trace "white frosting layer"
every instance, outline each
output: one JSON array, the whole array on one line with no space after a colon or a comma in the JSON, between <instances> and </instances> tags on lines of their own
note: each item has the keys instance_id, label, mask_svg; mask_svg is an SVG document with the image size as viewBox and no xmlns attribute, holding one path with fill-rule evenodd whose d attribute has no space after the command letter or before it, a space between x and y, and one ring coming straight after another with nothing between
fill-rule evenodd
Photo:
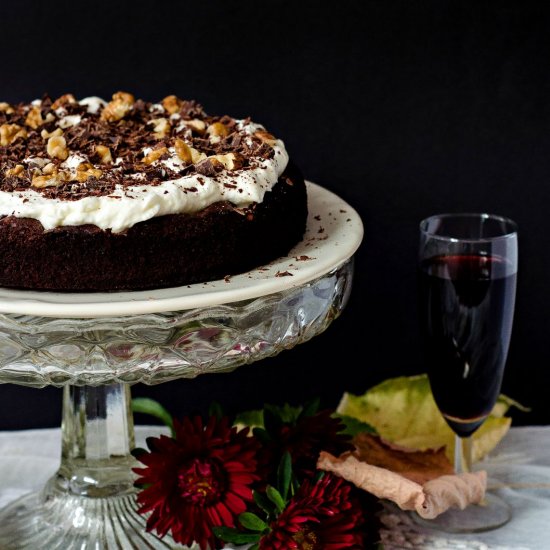
<instances>
[{"instance_id":1,"label":"white frosting layer","mask_svg":"<svg viewBox=\"0 0 550 550\"><path fill-rule=\"evenodd\" d=\"M254 202L262 202L266 192L270 191L288 164L288 155L282 141L276 140L273 159L259 160L257 167L233 172L225 170L214 177L194 174L163 182L159 185L117 186L112 194L107 196L90 196L75 200L63 200L46 197L39 192L30 189L20 192L0 192L0 215L37 219L47 231L57 227L91 224L105 230L109 229L116 233L121 232L140 222L162 215L197 212L216 202L229 201L237 207L245 207ZM239 128L250 134L263 127L253 123L245 124L239 121ZM68 158L64 165L73 170L81 159L77 154ZM173 152L173 157L159 162L170 168L178 166L179 161ZM95 98L91 98L88 102L89 109L94 109L98 102Z\"/></svg>"}]
</instances>

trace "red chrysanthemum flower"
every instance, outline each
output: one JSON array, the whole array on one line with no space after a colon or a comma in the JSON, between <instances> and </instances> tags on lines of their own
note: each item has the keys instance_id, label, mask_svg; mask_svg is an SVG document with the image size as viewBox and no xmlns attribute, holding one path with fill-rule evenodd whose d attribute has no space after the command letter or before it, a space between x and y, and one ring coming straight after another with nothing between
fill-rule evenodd
<instances>
[{"instance_id":1,"label":"red chrysanthemum flower","mask_svg":"<svg viewBox=\"0 0 550 550\"><path fill-rule=\"evenodd\" d=\"M307 479L286 508L270 526L271 532L262 538L259 546L260 550L327 550L364 549L363 519L361 507L351 493L352 487L342 479L328 474L315 483Z\"/></svg>"},{"instance_id":2,"label":"red chrysanthemum flower","mask_svg":"<svg viewBox=\"0 0 550 550\"><path fill-rule=\"evenodd\" d=\"M214 526L235 527L235 518L246 510L248 502L252 501L252 484L258 480L256 455L259 445L256 439L248 436L248 430L238 431L230 427L228 419L218 420L212 416L205 426L199 416L192 420L185 418L181 423L175 422L175 439L165 436L148 439L149 453L140 454L139 459L147 467L133 469L140 476L136 483L147 487L138 494L139 513L150 514L147 520L147 531L155 530L161 537L170 531L175 541L187 546L196 541L203 549L209 545L214 549L219 543L211 531Z\"/></svg>"},{"instance_id":3,"label":"red chrysanthemum flower","mask_svg":"<svg viewBox=\"0 0 550 550\"><path fill-rule=\"evenodd\" d=\"M293 470L298 478L311 477L315 474L317 461L321 451L325 451L337 456L343 453L354 449L350 436L341 433L345 426L339 419L332 417L333 410L322 410L311 416L305 416L298 419L295 424L284 423L275 434L271 433L273 440L270 451L269 463L276 466L284 453L288 451L292 458Z\"/></svg>"}]
</instances>

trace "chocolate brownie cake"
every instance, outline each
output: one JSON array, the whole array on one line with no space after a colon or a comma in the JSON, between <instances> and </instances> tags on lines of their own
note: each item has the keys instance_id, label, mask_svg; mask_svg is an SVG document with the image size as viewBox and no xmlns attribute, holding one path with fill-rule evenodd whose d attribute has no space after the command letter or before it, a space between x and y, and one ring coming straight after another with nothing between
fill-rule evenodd
<instances>
[{"instance_id":1,"label":"chocolate brownie cake","mask_svg":"<svg viewBox=\"0 0 550 550\"><path fill-rule=\"evenodd\" d=\"M247 271L287 253L303 236L307 214L305 183L298 170L290 163L283 143L251 120L207 115L198 103L169 96L157 104L135 99L131 94L118 91L108 103L94 96L78 101L70 93L53 101L46 96L29 104L0 104L0 287L69 291L97 291L150 289L204 282Z\"/></svg>"}]
</instances>

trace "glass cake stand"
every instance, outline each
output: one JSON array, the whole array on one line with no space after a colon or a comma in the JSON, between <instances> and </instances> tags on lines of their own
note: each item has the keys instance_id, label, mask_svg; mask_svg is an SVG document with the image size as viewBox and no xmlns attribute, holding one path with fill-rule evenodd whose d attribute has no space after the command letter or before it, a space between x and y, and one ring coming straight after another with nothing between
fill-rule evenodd
<instances>
[{"instance_id":1,"label":"glass cake stand","mask_svg":"<svg viewBox=\"0 0 550 550\"><path fill-rule=\"evenodd\" d=\"M323 331L340 313L347 301L351 287L354 253L361 242L363 230L359 215L335 194L308 182L309 216L305 238L287 256L251 272L214 282L153 291L110 293L51 293L0 289L0 382L39 387L49 385L64 386L61 463L58 471L41 491L22 498L0 511L0 549L152 549L181 548L168 536L161 539L145 531L145 518L136 512L132 449L134 437L129 385L139 382L153 384L180 378L192 378L203 373L226 372L277 353L309 339Z\"/></svg>"}]
</instances>

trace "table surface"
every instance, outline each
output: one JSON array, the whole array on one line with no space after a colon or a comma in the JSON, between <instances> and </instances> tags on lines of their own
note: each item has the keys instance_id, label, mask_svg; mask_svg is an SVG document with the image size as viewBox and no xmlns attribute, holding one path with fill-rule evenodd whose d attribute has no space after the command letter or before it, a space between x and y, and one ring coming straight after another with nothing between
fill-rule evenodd
<instances>
[{"instance_id":1,"label":"table surface","mask_svg":"<svg viewBox=\"0 0 550 550\"><path fill-rule=\"evenodd\" d=\"M438 533L418 527L407 514L387 509L382 515L383 528L381 534L385 550L391 550L404 548L433 549L522 550L541 550L550 549L550 427L524 427L512 429L487 460L477 466L487 470L490 476L506 486L497 492L513 507L513 518L510 523L497 530L481 534L460 536ZM60 429L0 432L0 507L28 492L39 489L56 470L59 464L60 444ZM137 446L145 446L144 438L160 433L161 427L139 426L135 428Z\"/></svg>"}]
</instances>

